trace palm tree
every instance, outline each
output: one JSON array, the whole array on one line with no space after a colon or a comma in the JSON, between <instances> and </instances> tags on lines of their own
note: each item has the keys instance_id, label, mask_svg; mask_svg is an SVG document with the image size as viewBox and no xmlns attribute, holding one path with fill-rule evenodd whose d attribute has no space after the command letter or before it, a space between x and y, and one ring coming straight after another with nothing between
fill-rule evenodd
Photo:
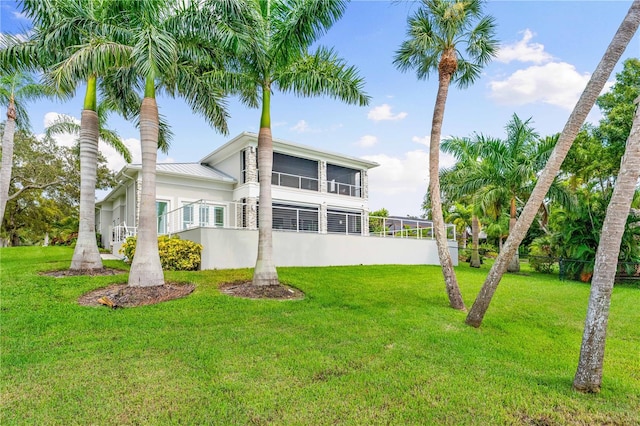
<instances>
[{"instance_id":1,"label":"palm tree","mask_svg":"<svg viewBox=\"0 0 640 426\"><path fill-rule=\"evenodd\" d=\"M156 199L156 165L160 126L156 94L156 87L165 88L170 96L181 95L195 111L203 115L212 126L225 133L227 113L221 99L225 93L220 88L224 83L229 91L234 87L234 81L222 81L220 73L220 47L228 33L216 29L222 19L242 10L242 4L233 0L225 2L212 2L210 10L203 9L204 4L195 2L186 6L170 0L129 0L117 2L120 8L118 18L124 43L121 47L130 54L130 61L122 77L128 79L132 85L141 83L144 95L139 112L139 122L142 158L142 178L137 245L128 280L130 286L147 287L164 285L164 278L158 252Z\"/></svg>"},{"instance_id":2,"label":"palm tree","mask_svg":"<svg viewBox=\"0 0 640 426\"><path fill-rule=\"evenodd\" d=\"M544 169L539 176L537 183L520 215L501 252L494 263L466 319L467 324L476 327L480 326L489 305L502 276L506 272L509 262L515 254L520 243L524 238L559 170L580 128L619 59L636 32L640 22L640 0L634 0L621 24L586 86L568 120Z\"/></svg>"},{"instance_id":3,"label":"palm tree","mask_svg":"<svg viewBox=\"0 0 640 426\"><path fill-rule=\"evenodd\" d=\"M444 140L441 146L443 151L452 154L457 160L456 164L451 168L442 170L440 174L440 179L442 183L442 192L447 194L448 199L459 199L464 200L470 203L472 216L471 217L472 243L470 267L480 268L481 264L479 253L479 240L480 224L478 216L480 214L479 209L479 205L476 194L472 193L465 193L462 191L463 187L458 183L464 180L464 176L477 167L479 162L479 155L478 148L481 144L477 141L484 137L476 135L474 139L468 138L451 138Z\"/></svg>"},{"instance_id":4,"label":"palm tree","mask_svg":"<svg viewBox=\"0 0 640 426\"><path fill-rule=\"evenodd\" d=\"M0 104L7 107L7 116L2 139L2 163L0 171L0 223L4 217L6 205L9 199L9 190L12 172L14 140L16 125L27 130L30 126L25 102L47 96L51 96L55 93L51 87L36 82L31 74L18 70L14 71L0 76Z\"/></svg>"},{"instance_id":5,"label":"palm tree","mask_svg":"<svg viewBox=\"0 0 640 426\"><path fill-rule=\"evenodd\" d=\"M97 86L99 77L124 60L124 50L110 41L117 18L111 3L93 0L74 1L62 0L23 0L23 11L33 20L36 30L30 40L13 48L20 53L19 57L25 58L38 51L35 57L24 61L31 63L31 68L44 68L52 82L61 90L74 91L77 83L86 83L86 88L79 133L81 178L80 189L79 232L71 264L70 270L81 273L101 270L103 266L98 249L95 232L95 195L97 164L98 142L101 133L97 108ZM72 68L76 71L72 77L64 75L60 70ZM121 148L121 144L103 134ZM89 22L93 24L89 27L82 25Z\"/></svg>"},{"instance_id":6,"label":"palm tree","mask_svg":"<svg viewBox=\"0 0 640 426\"><path fill-rule=\"evenodd\" d=\"M459 248L466 249L468 236L468 229L472 226L473 206L470 206L457 202L452 209L449 210L445 218L446 222L454 224L456 227L456 235L459 235L459 240L458 244Z\"/></svg>"},{"instance_id":7,"label":"palm tree","mask_svg":"<svg viewBox=\"0 0 640 426\"><path fill-rule=\"evenodd\" d=\"M509 229L512 230L517 218L517 202L527 198L535 181L535 174L539 169L539 165L544 163L548 157L553 140L546 140L551 143L541 143L537 134L530 125L531 118L523 122L515 113L506 127L507 135L506 140L487 138L481 138L480 148L482 160L477 168L468 175L463 185L469 191L476 191L482 203L489 204L498 207L507 202L510 216ZM518 256L514 255L508 268L509 272L516 272L520 270Z\"/></svg>"},{"instance_id":8,"label":"palm tree","mask_svg":"<svg viewBox=\"0 0 640 426\"><path fill-rule=\"evenodd\" d=\"M345 9L345 0L293 0L288 2L268 0L264 1L253 0L249 3L253 10L251 17L250 36L253 40L248 51L237 63L237 71L245 86L250 89L260 98L261 112L258 141L259 197L259 231L258 252L252 284L259 286L279 285L277 272L273 261L271 180L273 160L273 147L270 116L271 96L276 89L302 96L328 95L350 104L367 105L370 98L363 92L363 80L358 76L355 68L347 66L331 49L320 47L312 54L308 53L309 47L341 17Z\"/></svg>"},{"instance_id":9,"label":"palm tree","mask_svg":"<svg viewBox=\"0 0 640 426\"><path fill-rule=\"evenodd\" d=\"M640 109L638 105L640 97L635 100L636 110L631 131L627 140L626 150L621 162L618 176L602 229L595 262L594 272L578 367L573 384L574 389L585 392L599 392L601 384L608 317L612 291L615 277L622 238L640 174Z\"/></svg>"},{"instance_id":10,"label":"palm tree","mask_svg":"<svg viewBox=\"0 0 640 426\"><path fill-rule=\"evenodd\" d=\"M433 221L439 255L450 304L453 308L461 310L466 309L459 289L448 247L440 197L439 166L439 150L442 124L449 86L452 82L463 88L474 82L480 75L482 67L487 64L496 53L495 25L492 17L483 15L481 0L422 0L422 6L408 21L408 40L404 41L395 56L394 63L401 71L415 70L419 79L427 79L429 75L437 70L438 74L438 88L433 115L430 140L429 174L430 178L429 190L431 199ZM462 54L462 46L465 47L465 55Z\"/></svg>"}]
</instances>

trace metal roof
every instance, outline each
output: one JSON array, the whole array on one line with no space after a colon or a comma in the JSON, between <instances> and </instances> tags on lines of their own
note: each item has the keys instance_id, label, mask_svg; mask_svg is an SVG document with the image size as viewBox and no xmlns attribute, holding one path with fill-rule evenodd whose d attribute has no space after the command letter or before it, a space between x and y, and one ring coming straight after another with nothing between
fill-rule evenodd
<instances>
[{"instance_id":1,"label":"metal roof","mask_svg":"<svg viewBox=\"0 0 640 426\"><path fill-rule=\"evenodd\" d=\"M156 166L156 172L160 174L169 174L185 176L195 178L208 179L232 183L237 183L236 179L219 170L209 166L198 163L158 163ZM141 165L139 164L131 164L130 168L141 170Z\"/></svg>"}]
</instances>

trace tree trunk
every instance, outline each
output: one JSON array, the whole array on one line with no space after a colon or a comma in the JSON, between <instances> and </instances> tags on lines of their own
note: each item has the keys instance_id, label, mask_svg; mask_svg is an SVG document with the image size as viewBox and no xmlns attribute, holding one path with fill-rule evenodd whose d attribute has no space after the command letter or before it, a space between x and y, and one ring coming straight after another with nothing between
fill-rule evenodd
<instances>
[{"instance_id":1,"label":"tree trunk","mask_svg":"<svg viewBox=\"0 0 640 426\"><path fill-rule=\"evenodd\" d=\"M636 108L635 116L612 196L603 225L595 262L594 272L578 367L573 384L574 389L584 392L599 392L602 380L602 374L610 301L613 288L621 242L637 183L640 176L640 109ZM640 100L640 96L636 101L636 105Z\"/></svg>"},{"instance_id":2,"label":"tree trunk","mask_svg":"<svg viewBox=\"0 0 640 426\"><path fill-rule=\"evenodd\" d=\"M467 324L475 327L479 327L488 308L493 295L508 264L525 236L559 169L585 119L603 88L616 64L635 33L640 23L640 0L635 0L632 5L588 83L569 118L544 169L539 176L538 181L523 210L513 230L493 265L466 319Z\"/></svg>"},{"instance_id":3,"label":"tree trunk","mask_svg":"<svg viewBox=\"0 0 640 426\"><path fill-rule=\"evenodd\" d=\"M156 198L156 169L158 134L159 127L158 116L158 110L155 98L145 97L142 103L140 115L140 126L142 161L142 181L140 195L140 208L136 248L130 271L128 283L129 286L140 287L159 286L164 284L164 278L158 250Z\"/></svg>"},{"instance_id":4,"label":"tree trunk","mask_svg":"<svg viewBox=\"0 0 640 426\"><path fill-rule=\"evenodd\" d=\"M510 235L513 231L517 220L516 216L517 214L516 207L516 201L513 197L510 202L510 211L509 232ZM520 272L520 266L518 249L517 247L515 253L512 257L507 269L508 272Z\"/></svg>"},{"instance_id":5,"label":"tree trunk","mask_svg":"<svg viewBox=\"0 0 640 426\"><path fill-rule=\"evenodd\" d=\"M10 184L12 172L14 143L16 111L13 98L11 97L7 111L7 120L5 124L2 142L2 160L0 172L0 227L3 220L9 193Z\"/></svg>"},{"instance_id":6,"label":"tree trunk","mask_svg":"<svg viewBox=\"0 0 640 426\"><path fill-rule=\"evenodd\" d=\"M80 171L81 175L79 219L79 233L70 268L73 271L93 272L103 268L102 262L97 244L95 229L95 189L96 185L99 130L98 116L95 110L83 109L81 118L80 141Z\"/></svg>"},{"instance_id":7,"label":"tree trunk","mask_svg":"<svg viewBox=\"0 0 640 426\"><path fill-rule=\"evenodd\" d=\"M481 265L479 253L479 221L477 215L474 214L472 217L472 248L470 266L474 268L480 268Z\"/></svg>"},{"instance_id":8,"label":"tree trunk","mask_svg":"<svg viewBox=\"0 0 640 426\"><path fill-rule=\"evenodd\" d=\"M446 232L441 203L439 175L439 155L441 131L449 85L451 78L451 73L442 71L445 66L441 62L439 69L439 85L433 114L430 141L429 172L430 179L429 188L432 206L432 217L439 258L445 282L446 289L451 308L465 311L466 309L460 291L453 266L446 236ZM445 53L442 58L446 59L449 55Z\"/></svg>"},{"instance_id":9,"label":"tree trunk","mask_svg":"<svg viewBox=\"0 0 640 426\"><path fill-rule=\"evenodd\" d=\"M272 217L272 205L271 186L273 159L273 144L270 123L270 89L267 85L263 90L263 100L261 121L258 139L258 167L260 192L259 197L259 232L257 258L253 278L253 285L260 286L279 285L278 275L273 260Z\"/></svg>"}]
</instances>

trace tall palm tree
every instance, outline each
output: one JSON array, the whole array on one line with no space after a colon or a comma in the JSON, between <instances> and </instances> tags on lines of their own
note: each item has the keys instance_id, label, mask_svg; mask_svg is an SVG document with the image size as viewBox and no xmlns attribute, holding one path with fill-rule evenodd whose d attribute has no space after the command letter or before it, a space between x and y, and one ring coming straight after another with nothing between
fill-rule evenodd
<instances>
[{"instance_id":1,"label":"tall palm tree","mask_svg":"<svg viewBox=\"0 0 640 426\"><path fill-rule=\"evenodd\" d=\"M9 192L13 163L14 138L16 126L26 129L30 128L28 113L26 109L26 102L54 94L54 90L49 86L37 83L31 74L18 70L13 71L0 76L0 105L7 106L7 117L2 138L2 163L0 171L0 224L4 216L6 204L9 199Z\"/></svg>"},{"instance_id":2,"label":"tall palm tree","mask_svg":"<svg viewBox=\"0 0 640 426\"><path fill-rule=\"evenodd\" d=\"M616 64L640 25L640 0L634 0L630 8L586 86L568 120L544 169L539 177L536 185L520 215L501 252L494 263L466 319L467 324L476 327L480 326L489 305L502 276L505 272L511 259L515 254L520 243L524 238L559 170L562 163L583 123Z\"/></svg>"},{"instance_id":3,"label":"tall palm tree","mask_svg":"<svg viewBox=\"0 0 640 426\"><path fill-rule=\"evenodd\" d=\"M47 76L58 87L65 91L75 91L75 87L80 83L86 84L86 88L79 132L81 180L80 187L79 231L70 269L77 272L89 272L101 270L103 266L98 249L95 232L95 196L98 144L100 128L97 106L97 88L99 77L124 61L126 52L110 40L114 35L115 25L118 20L112 3L95 0L70 1L66 0L23 0L23 12L34 21L35 30L31 38L26 42L13 47L21 58L30 57L23 62L31 64L30 68L44 68ZM59 70L73 68L75 72L71 78Z\"/></svg>"},{"instance_id":4,"label":"tall palm tree","mask_svg":"<svg viewBox=\"0 0 640 426\"><path fill-rule=\"evenodd\" d=\"M459 289L448 247L441 203L439 175L439 151L442 125L449 86L452 82L462 88L466 87L479 78L482 67L487 64L497 52L494 18L483 15L481 0L422 0L421 8L408 20L408 39L403 42L396 54L394 64L402 71L415 70L419 80L426 79L437 70L438 74L438 87L432 121L430 140L429 173L430 177L429 190L431 198L433 220L439 256L450 304L453 308L461 310L466 309Z\"/></svg>"},{"instance_id":5,"label":"tall palm tree","mask_svg":"<svg viewBox=\"0 0 640 426\"><path fill-rule=\"evenodd\" d=\"M635 194L638 180L640 176L640 109L638 105L640 97L635 100L636 108L635 118L628 138L625 153L621 161L619 172L603 225L597 252L587 314L578 367L573 384L574 389L585 392L599 392L601 384L609 309L622 238L632 202Z\"/></svg>"},{"instance_id":6,"label":"tall palm tree","mask_svg":"<svg viewBox=\"0 0 640 426\"><path fill-rule=\"evenodd\" d=\"M370 98L363 92L363 80L359 77L355 68L347 66L331 49L320 47L312 54L307 51L344 13L346 2L342 0L250 0L252 10L250 36L253 40L249 50L237 63L237 71L247 88L251 87L260 99L261 114L258 140L259 198L259 231L258 252L252 284L259 286L279 285L278 276L273 260L271 179L273 160L273 147L271 127L271 95L276 89L302 96L327 95L350 104L367 105Z\"/></svg>"},{"instance_id":7,"label":"tall palm tree","mask_svg":"<svg viewBox=\"0 0 640 426\"><path fill-rule=\"evenodd\" d=\"M231 90L235 83L219 73L221 58L220 44L230 42L224 38L229 35L224 30L218 31L219 24L226 24L231 15L241 16L242 4L234 0L210 2L210 9L204 9L205 3L177 4L171 0L129 0L118 2L120 26L124 40L123 48L130 54L130 62L123 73L133 86L137 84L143 88L144 95L139 112L139 122L142 158L142 178L137 245L130 271L128 285L144 287L164 285L164 278L158 252L156 199L156 165L160 126L156 94L157 88L164 88L170 96L182 96L191 106L194 111L203 115L211 125L223 133L227 132L226 122L227 114L222 98L225 93L220 87Z\"/></svg>"}]
</instances>

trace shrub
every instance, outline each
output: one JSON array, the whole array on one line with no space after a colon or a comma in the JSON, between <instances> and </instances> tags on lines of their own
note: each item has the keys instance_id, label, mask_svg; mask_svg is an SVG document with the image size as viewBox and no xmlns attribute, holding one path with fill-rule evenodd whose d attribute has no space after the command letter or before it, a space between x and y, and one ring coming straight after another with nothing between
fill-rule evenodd
<instances>
[{"instance_id":1,"label":"shrub","mask_svg":"<svg viewBox=\"0 0 640 426\"><path fill-rule=\"evenodd\" d=\"M529 255L529 264L535 271L546 273L553 273L556 260L553 253L551 237L547 236L542 236L533 240L530 246Z\"/></svg>"},{"instance_id":2,"label":"shrub","mask_svg":"<svg viewBox=\"0 0 640 426\"><path fill-rule=\"evenodd\" d=\"M201 262L202 245L188 240L182 240L177 236L162 236L158 237L158 246L161 263L163 270L178 271L191 271L199 269ZM136 242L136 237L128 237L120 249L120 253L125 255L129 262L135 254Z\"/></svg>"}]
</instances>

